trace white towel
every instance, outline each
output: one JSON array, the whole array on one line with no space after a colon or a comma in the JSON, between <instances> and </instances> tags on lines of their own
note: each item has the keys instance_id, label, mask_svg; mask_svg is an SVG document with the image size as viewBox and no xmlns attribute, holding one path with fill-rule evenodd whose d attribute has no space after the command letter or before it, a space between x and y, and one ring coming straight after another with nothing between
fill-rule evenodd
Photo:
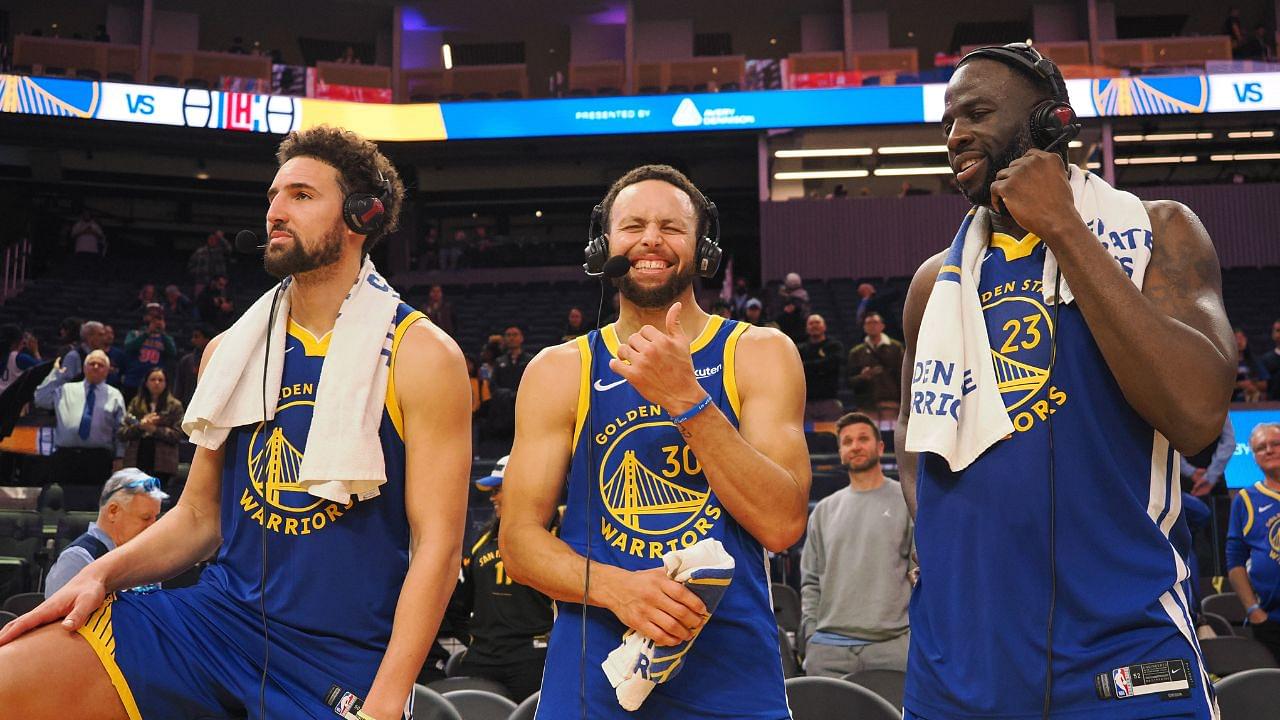
<instances>
[{"instance_id":1,"label":"white towel","mask_svg":"<svg viewBox=\"0 0 1280 720\"><path fill-rule=\"evenodd\" d=\"M697 638L697 632L691 639L672 647L656 647L653 641L632 630L627 630L620 646L611 652L601 666L615 691L619 705L630 712L638 709L656 685L667 681L678 673L690 647ZM662 557L664 569L672 579L682 584L701 599L706 607L708 620L731 583L736 563L718 540L704 539L687 548L668 552Z\"/></svg>"},{"instance_id":2,"label":"white towel","mask_svg":"<svg viewBox=\"0 0 1280 720\"><path fill-rule=\"evenodd\" d=\"M376 496L387 477L378 430L385 401L394 318L400 299L366 257L357 278L340 309L316 391L315 406L298 481L312 495L346 505L353 494L363 500ZM284 367L285 339L292 291L287 280L274 319L272 337L265 338L274 290L264 293L222 337L201 378L181 426L195 444L212 449L220 448L232 428L269 421L274 417ZM271 349L266 375L266 418L263 414L263 349L268 341Z\"/></svg>"},{"instance_id":3,"label":"white towel","mask_svg":"<svg viewBox=\"0 0 1280 720\"><path fill-rule=\"evenodd\" d=\"M1014 431L997 385L988 336L978 292L981 263L990 239L990 213L985 207L975 207L966 215L943 262L922 319L916 350L911 389L913 407L905 441L908 452L932 452L945 458L952 472L964 469L992 445ZM1141 290L1151 251L1151 222L1140 199L1129 193L1116 190L1096 175L1072 166L1068 173L1077 212L1088 227ZM1043 295L1046 305L1055 304L1054 282L1058 264L1050 250L1043 267ZM1062 302L1069 303L1074 299L1064 274L1061 283ZM928 412L916 412L916 407L928 408Z\"/></svg>"}]
</instances>

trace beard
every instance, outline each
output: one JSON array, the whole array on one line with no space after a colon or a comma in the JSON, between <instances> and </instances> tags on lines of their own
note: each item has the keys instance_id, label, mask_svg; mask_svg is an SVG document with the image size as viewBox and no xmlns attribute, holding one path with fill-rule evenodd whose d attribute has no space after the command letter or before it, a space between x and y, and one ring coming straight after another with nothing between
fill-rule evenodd
<instances>
[{"instance_id":1,"label":"beard","mask_svg":"<svg viewBox=\"0 0 1280 720\"><path fill-rule=\"evenodd\" d=\"M858 464L846 463L842 464L843 469L847 472L861 473L871 469L880 463L880 455L874 455L869 457L863 462Z\"/></svg>"},{"instance_id":2,"label":"beard","mask_svg":"<svg viewBox=\"0 0 1280 720\"><path fill-rule=\"evenodd\" d=\"M668 307L691 286L694 276L693 266L689 266L688 270L679 270L665 283L656 287L642 287L633 280L629 273L611 281L623 297L636 306L647 309Z\"/></svg>"},{"instance_id":3,"label":"beard","mask_svg":"<svg viewBox=\"0 0 1280 720\"><path fill-rule=\"evenodd\" d=\"M344 224L340 218L319 240L314 249L308 250L306 244L298 234L289 230L294 242L286 248L274 251L268 246L263 258L264 267L268 273L278 278L310 272L333 264L341 258L344 232Z\"/></svg>"},{"instance_id":4,"label":"beard","mask_svg":"<svg viewBox=\"0 0 1280 720\"><path fill-rule=\"evenodd\" d=\"M996 179L998 173L1009 166L1013 161L1021 157L1034 146L1029 124L1025 124L1020 131L997 155L989 157L988 169L982 185L972 194L961 188L961 192L972 204L990 207L992 202L991 191L991 185Z\"/></svg>"}]
</instances>

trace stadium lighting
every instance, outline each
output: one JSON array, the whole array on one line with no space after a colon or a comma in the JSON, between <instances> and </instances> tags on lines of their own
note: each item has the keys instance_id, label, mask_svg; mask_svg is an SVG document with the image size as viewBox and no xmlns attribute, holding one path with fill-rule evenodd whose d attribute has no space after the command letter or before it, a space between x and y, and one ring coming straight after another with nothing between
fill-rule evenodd
<instances>
[{"instance_id":1,"label":"stadium lighting","mask_svg":"<svg viewBox=\"0 0 1280 720\"><path fill-rule=\"evenodd\" d=\"M1113 142L1172 142L1213 139L1213 132L1188 132L1186 133L1163 133L1140 135L1117 135L1113 137Z\"/></svg>"},{"instance_id":2,"label":"stadium lighting","mask_svg":"<svg viewBox=\"0 0 1280 720\"><path fill-rule=\"evenodd\" d=\"M928 167L911 167L879 168L874 171L874 175L878 177L899 176L934 175L953 174L952 168L948 166L930 166Z\"/></svg>"},{"instance_id":3,"label":"stadium lighting","mask_svg":"<svg viewBox=\"0 0 1280 720\"><path fill-rule=\"evenodd\" d=\"M887 155L902 154L946 153L948 148L944 145L913 145L911 146L887 146L878 148L877 152Z\"/></svg>"},{"instance_id":4,"label":"stadium lighting","mask_svg":"<svg viewBox=\"0 0 1280 720\"><path fill-rule=\"evenodd\" d=\"M453 69L453 61L451 47L447 42L441 45L442 58L444 67L447 71Z\"/></svg>"},{"instance_id":5,"label":"stadium lighting","mask_svg":"<svg viewBox=\"0 0 1280 720\"><path fill-rule=\"evenodd\" d=\"M1068 148L1079 148L1083 147L1083 142L1078 140L1073 140L1068 143Z\"/></svg>"},{"instance_id":6,"label":"stadium lighting","mask_svg":"<svg viewBox=\"0 0 1280 720\"><path fill-rule=\"evenodd\" d=\"M1271 130L1263 130L1261 131L1233 131L1228 133L1228 138L1231 139L1268 138L1274 137L1275 133Z\"/></svg>"},{"instance_id":7,"label":"stadium lighting","mask_svg":"<svg viewBox=\"0 0 1280 720\"><path fill-rule=\"evenodd\" d=\"M1260 160L1280 160L1280 153L1238 153L1236 154L1225 154L1211 155L1210 160L1216 162L1241 161Z\"/></svg>"},{"instance_id":8,"label":"stadium lighting","mask_svg":"<svg viewBox=\"0 0 1280 720\"><path fill-rule=\"evenodd\" d=\"M1193 163L1197 161L1197 156L1191 155L1185 156L1162 156L1115 158L1115 165L1142 165L1165 164Z\"/></svg>"},{"instance_id":9,"label":"stadium lighting","mask_svg":"<svg viewBox=\"0 0 1280 720\"><path fill-rule=\"evenodd\" d=\"M868 171L864 170L831 170L829 171L809 171L779 172L774 174L774 180L795 180L828 179L863 178L868 176Z\"/></svg>"},{"instance_id":10,"label":"stadium lighting","mask_svg":"<svg viewBox=\"0 0 1280 720\"><path fill-rule=\"evenodd\" d=\"M833 157L868 156L872 154L872 148L866 147L846 148L803 149L791 150L779 150L775 152L775 158L800 158Z\"/></svg>"}]
</instances>

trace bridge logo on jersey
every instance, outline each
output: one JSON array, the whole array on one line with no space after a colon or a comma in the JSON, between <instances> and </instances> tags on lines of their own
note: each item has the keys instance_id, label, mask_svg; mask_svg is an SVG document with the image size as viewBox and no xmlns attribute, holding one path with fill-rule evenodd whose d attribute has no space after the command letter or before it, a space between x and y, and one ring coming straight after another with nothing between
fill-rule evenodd
<instances>
[{"instance_id":1,"label":"bridge logo on jersey","mask_svg":"<svg viewBox=\"0 0 1280 720\"><path fill-rule=\"evenodd\" d=\"M636 557L659 558L669 551L691 546L708 535L722 511L710 502L712 496L698 461L669 420L654 420L631 424L612 438L601 458L598 480L601 500L608 514L602 518L601 533L608 544Z\"/></svg>"},{"instance_id":2,"label":"bridge logo on jersey","mask_svg":"<svg viewBox=\"0 0 1280 720\"><path fill-rule=\"evenodd\" d=\"M1276 514L1267 520L1268 534L1268 540L1271 548L1270 557L1274 560L1280 561L1280 514Z\"/></svg>"},{"instance_id":3,"label":"bridge logo on jersey","mask_svg":"<svg viewBox=\"0 0 1280 720\"><path fill-rule=\"evenodd\" d=\"M259 423L250 436L246 459L249 483L242 491L240 504L243 511L250 514L252 519L270 530L290 535L307 535L321 530L340 518L353 504L341 505L310 494L298 481L304 453L305 436L315 404L314 400L295 400L280 406L271 424Z\"/></svg>"},{"instance_id":4,"label":"bridge logo on jersey","mask_svg":"<svg viewBox=\"0 0 1280 720\"><path fill-rule=\"evenodd\" d=\"M1047 388L1053 331L1051 315L1041 301L1039 279L1007 282L981 294L982 308L986 320L997 387L1016 430L1024 431L1043 420L1065 402L1066 394L1055 386Z\"/></svg>"}]
</instances>

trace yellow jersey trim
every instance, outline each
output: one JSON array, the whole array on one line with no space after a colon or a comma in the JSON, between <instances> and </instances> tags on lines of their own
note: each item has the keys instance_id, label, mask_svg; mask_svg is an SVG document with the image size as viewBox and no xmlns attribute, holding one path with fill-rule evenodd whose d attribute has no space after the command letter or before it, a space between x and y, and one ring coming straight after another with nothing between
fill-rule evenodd
<instances>
[{"instance_id":1,"label":"yellow jersey trim","mask_svg":"<svg viewBox=\"0 0 1280 720\"><path fill-rule=\"evenodd\" d=\"M1246 508L1247 514L1247 519L1242 532L1242 536L1247 536L1251 529L1254 521L1255 514L1252 502L1247 492L1240 492L1239 494Z\"/></svg>"},{"instance_id":2,"label":"yellow jersey trim","mask_svg":"<svg viewBox=\"0 0 1280 720\"><path fill-rule=\"evenodd\" d=\"M108 596L101 607L90 616L83 627L78 630L79 634L86 639L106 671L125 709L129 720L143 720L128 683L114 658L115 641L112 623L112 605L116 596L113 594Z\"/></svg>"},{"instance_id":3,"label":"yellow jersey trim","mask_svg":"<svg viewBox=\"0 0 1280 720\"><path fill-rule=\"evenodd\" d=\"M471 549L471 554L473 554L479 550L479 548L489 540L491 533L491 531L484 533Z\"/></svg>"},{"instance_id":4,"label":"yellow jersey trim","mask_svg":"<svg viewBox=\"0 0 1280 720\"><path fill-rule=\"evenodd\" d=\"M691 354L700 350L712 341L724 322L724 317L717 315L710 315L706 324L697 337L691 342L690 349ZM620 343L616 329L616 323L612 323L601 330L601 336L611 355L616 358Z\"/></svg>"},{"instance_id":5,"label":"yellow jersey trim","mask_svg":"<svg viewBox=\"0 0 1280 720\"><path fill-rule=\"evenodd\" d=\"M575 426L571 448L576 448L587 417L591 398L591 366L592 350L587 336L583 335L575 339L580 355L580 379L575 422Z\"/></svg>"},{"instance_id":6,"label":"yellow jersey trim","mask_svg":"<svg viewBox=\"0 0 1280 720\"><path fill-rule=\"evenodd\" d=\"M942 265L938 271L939 275L946 273L953 273L960 274L962 271L960 267L955 265Z\"/></svg>"},{"instance_id":7,"label":"yellow jersey trim","mask_svg":"<svg viewBox=\"0 0 1280 720\"><path fill-rule=\"evenodd\" d=\"M325 333L321 338L316 338L314 334L290 318L288 322L287 332L301 343L307 356L326 356L332 335L332 331Z\"/></svg>"},{"instance_id":8,"label":"yellow jersey trim","mask_svg":"<svg viewBox=\"0 0 1280 720\"><path fill-rule=\"evenodd\" d=\"M992 231L990 245L1003 250L1007 262L1024 258L1030 255L1035 248L1040 242L1040 238L1033 233L1029 233L1019 240L1007 234Z\"/></svg>"},{"instance_id":9,"label":"yellow jersey trim","mask_svg":"<svg viewBox=\"0 0 1280 720\"><path fill-rule=\"evenodd\" d=\"M741 422L741 403L736 378L736 347L740 336L752 326L742 321L730 334L726 341L724 352L723 367L724 376L723 381L726 396L737 418Z\"/></svg>"},{"instance_id":10,"label":"yellow jersey trim","mask_svg":"<svg viewBox=\"0 0 1280 720\"><path fill-rule=\"evenodd\" d=\"M1263 494L1275 499L1280 500L1280 492L1273 490L1266 485L1264 481L1258 481L1255 485L1256 489Z\"/></svg>"},{"instance_id":11,"label":"yellow jersey trim","mask_svg":"<svg viewBox=\"0 0 1280 720\"><path fill-rule=\"evenodd\" d=\"M426 320L427 316L420 311L415 310L405 317L396 327L393 334L391 349L391 359L388 374L387 389L385 403L389 418L402 442L405 438L403 414L398 402L395 386L395 375L398 347L405 334L414 323L420 320Z\"/></svg>"}]
</instances>

